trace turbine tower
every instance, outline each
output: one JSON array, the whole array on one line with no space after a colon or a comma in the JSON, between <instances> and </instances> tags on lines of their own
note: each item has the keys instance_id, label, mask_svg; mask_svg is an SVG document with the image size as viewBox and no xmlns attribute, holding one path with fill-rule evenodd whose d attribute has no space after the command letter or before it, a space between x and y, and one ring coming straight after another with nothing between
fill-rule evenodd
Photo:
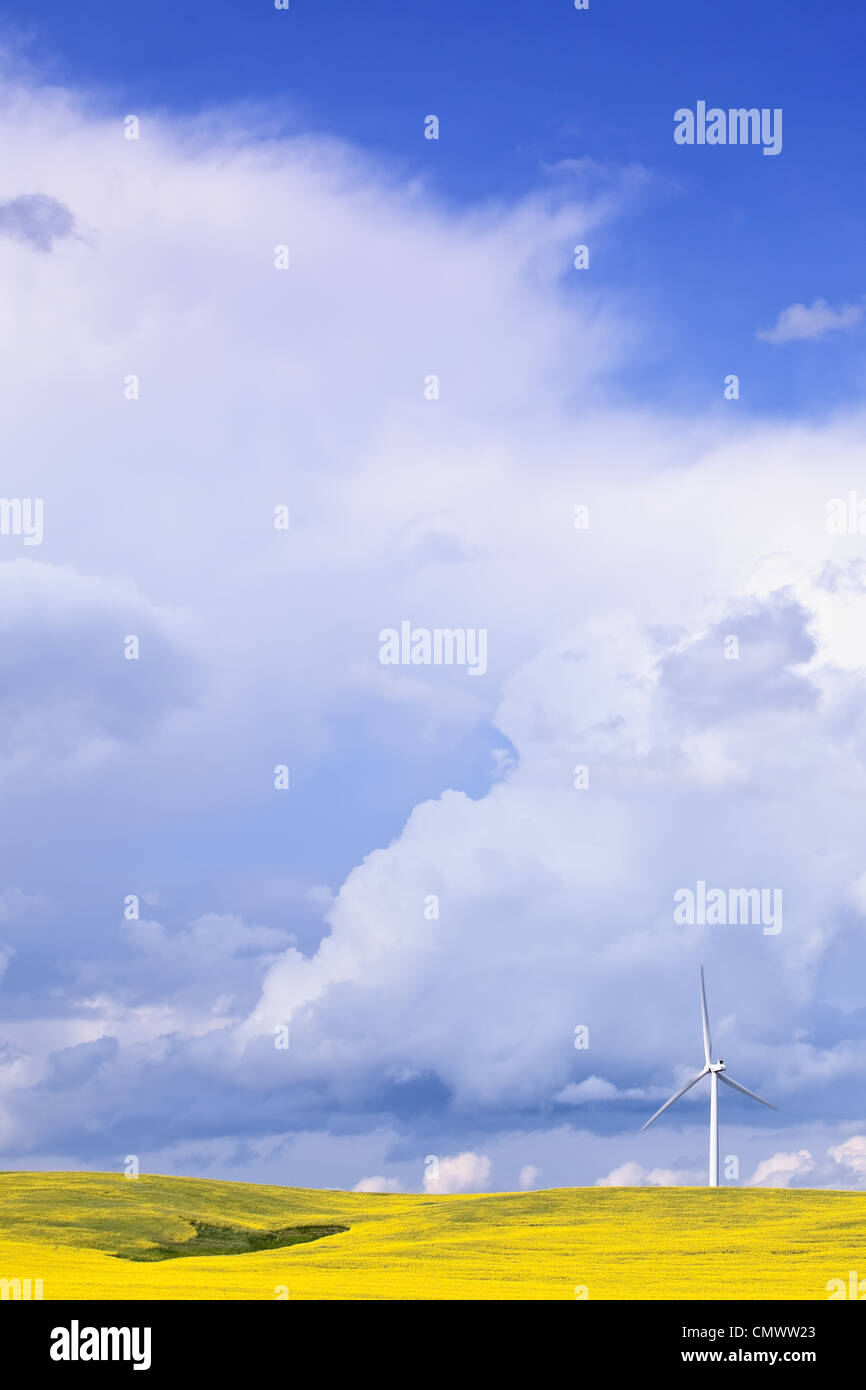
<instances>
[{"instance_id":1,"label":"turbine tower","mask_svg":"<svg viewBox=\"0 0 866 1390\"><path fill-rule=\"evenodd\" d=\"M641 1132L647 1129L654 1121L706 1075L710 1076L709 1185L713 1187L719 1186L718 1085L719 1080L733 1089L772 1109L777 1108L727 1075L724 1060L713 1063L711 1057L712 1046L709 1025L703 965L700 970L703 1041L705 1064L702 1070L689 1081L657 1110L653 1116L641 1127Z\"/></svg>"}]
</instances>

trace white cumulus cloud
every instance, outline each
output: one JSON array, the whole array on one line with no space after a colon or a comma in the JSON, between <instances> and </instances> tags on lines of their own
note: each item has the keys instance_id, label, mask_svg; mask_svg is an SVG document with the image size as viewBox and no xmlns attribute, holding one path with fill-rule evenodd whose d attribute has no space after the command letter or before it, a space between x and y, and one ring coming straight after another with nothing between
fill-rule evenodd
<instances>
[{"instance_id":1,"label":"white cumulus cloud","mask_svg":"<svg viewBox=\"0 0 866 1390\"><path fill-rule=\"evenodd\" d=\"M779 1152L760 1162L746 1185L750 1186L787 1187L796 1179L802 1178L814 1170L815 1163L809 1150L802 1149L796 1152Z\"/></svg>"},{"instance_id":2,"label":"white cumulus cloud","mask_svg":"<svg viewBox=\"0 0 866 1390\"><path fill-rule=\"evenodd\" d=\"M849 304L833 308L823 298L818 298L809 306L799 303L792 304L780 312L777 322L771 328L758 331L756 335L762 341L779 344L797 340L821 338L830 332L850 329L860 324L864 316L863 305Z\"/></svg>"},{"instance_id":3,"label":"white cumulus cloud","mask_svg":"<svg viewBox=\"0 0 866 1390\"><path fill-rule=\"evenodd\" d=\"M866 1135L854 1135L839 1144L828 1149L828 1155L844 1168L857 1177L858 1180L866 1179Z\"/></svg>"},{"instance_id":4,"label":"white cumulus cloud","mask_svg":"<svg viewBox=\"0 0 866 1390\"><path fill-rule=\"evenodd\" d=\"M465 1152L454 1156L438 1158L436 1167L424 1177L423 1186L425 1192L441 1194L467 1192L484 1188L489 1181L492 1165L488 1157L472 1152Z\"/></svg>"},{"instance_id":5,"label":"white cumulus cloud","mask_svg":"<svg viewBox=\"0 0 866 1390\"><path fill-rule=\"evenodd\" d=\"M631 1159L611 1171L607 1176L596 1180L596 1186L610 1187L633 1186L675 1186L694 1185L698 1179L696 1174L689 1170L676 1170L659 1168L647 1169L638 1162Z\"/></svg>"},{"instance_id":6,"label":"white cumulus cloud","mask_svg":"<svg viewBox=\"0 0 866 1390\"><path fill-rule=\"evenodd\" d=\"M382 1176L363 1177L353 1186L352 1191L362 1193L395 1193L401 1191L399 1180Z\"/></svg>"}]
</instances>

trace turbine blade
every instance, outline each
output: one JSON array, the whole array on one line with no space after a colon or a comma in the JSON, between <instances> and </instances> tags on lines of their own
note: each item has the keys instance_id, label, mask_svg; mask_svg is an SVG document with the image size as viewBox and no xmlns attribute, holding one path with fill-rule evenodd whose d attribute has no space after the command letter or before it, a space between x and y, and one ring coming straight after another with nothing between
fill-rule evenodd
<instances>
[{"instance_id":1,"label":"turbine blade","mask_svg":"<svg viewBox=\"0 0 866 1390\"><path fill-rule=\"evenodd\" d=\"M701 989L702 1017L702 1025L705 1060L706 1067L709 1067L711 1063L711 1053L712 1045L711 1040L706 997L703 965L700 967Z\"/></svg>"},{"instance_id":2,"label":"turbine blade","mask_svg":"<svg viewBox=\"0 0 866 1390\"><path fill-rule=\"evenodd\" d=\"M778 1111L778 1107L760 1097L760 1096L735 1081L724 1072L718 1072L719 1079L729 1086L737 1091L770 1108Z\"/></svg>"},{"instance_id":3,"label":"turbine blade","mask_svg":"<svg viewBox=\"0 0 866 1390\"><path fill-rule=\"evenodd\" d=\"M641 1128L640 1133L645 1130L665 1111L679 1099L693 1086L707 1074L709 1068L705 1068L692 1078L676 1093L659 1108L654 1114Z\"/></svg>"}]
</instances>

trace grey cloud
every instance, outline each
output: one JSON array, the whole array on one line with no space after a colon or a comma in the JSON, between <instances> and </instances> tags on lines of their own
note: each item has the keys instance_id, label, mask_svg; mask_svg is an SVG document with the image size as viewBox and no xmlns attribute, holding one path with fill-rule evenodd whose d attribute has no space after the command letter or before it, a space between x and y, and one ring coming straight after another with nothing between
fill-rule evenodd
<instances>
[{"instance_id":1,"label":"grey cloud","mask_svg":"<svg viewBox=\"0 0 866 1390\"><path fill-rule=\"evenodd\" d=\"M43 194L27 194L0 201L0 234L28 243L40 251L51 252L54 241L73 235L74 217L68 208L56 198Z\"/></svg>"},{"instance_id":2,"label":"grey cloud","mask_svg":"<svg viewBox=\"0 0 866 1390\"><path fill-rule=\"evenodd\" d=\"M133 586L88 578L70 569L27 560L16 560L0 566L0 718L0 755L23 759L40 753L69 757L101 741L132 741L142 736L173 709L193 702L196 680L192 661L172 630L171 616L149 603ZM139 637L141 660L133 663L124 659L124 644L127 634Z\"/></svg>"},{"instance_id":3,"label":"grey cloud","mask_svg":"<svg viewBox=\"0 0 866 1390\"><path fill-rule=\"evenodd\" d=\"M809 679L793 668L812 659L816 646L808 630L808 613L795 602L779 597L763 605L756 604L733 611L697 641L662 661L661 685L678 717L688 724L711 724L749 713L811 709L817 698L817 691ZM738 641L738 657L727 660L725 653L726 642L733 637Z\"/></svg>"},{"instance_id":4,"label":"grey cloud","mask_svg":"<svg viewBox=\"0 0 866 1390\"><path fill-rule=\"evenodd\" d=\"M51 1071L43 1084L48 1089L56 1087L66 1090L77 1088L88 1082L103 1065L114 1060L118 1050L118 1040L113 1037L104 1037L93 1041L59 1050L49 1058Z\"/></svg>"}]
</instances>

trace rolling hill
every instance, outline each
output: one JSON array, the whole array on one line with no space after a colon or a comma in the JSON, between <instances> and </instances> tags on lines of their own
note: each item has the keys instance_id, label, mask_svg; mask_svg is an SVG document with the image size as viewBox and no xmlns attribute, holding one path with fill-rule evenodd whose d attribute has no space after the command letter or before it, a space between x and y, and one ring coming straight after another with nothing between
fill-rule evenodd
<instances>
[{"instance_id":1,"label":"rolling hill","mask_svg":"<svg viewBox=\"0 0 866 1390\"><path fill-rule=\"evenodd\" d=\"M827 1299L827 1282L857 1269L866 1277L866 1195L841 1191L675 1188L596 1188L450 1196L371 1194L273 1187L187 1178L74 1173L0 1173L0 1280L42 1279L44 1299L309 1299L342 1300L494 1299L573 1300L583 1288L590 1299Z\"/></svg>"}]
</instances>

